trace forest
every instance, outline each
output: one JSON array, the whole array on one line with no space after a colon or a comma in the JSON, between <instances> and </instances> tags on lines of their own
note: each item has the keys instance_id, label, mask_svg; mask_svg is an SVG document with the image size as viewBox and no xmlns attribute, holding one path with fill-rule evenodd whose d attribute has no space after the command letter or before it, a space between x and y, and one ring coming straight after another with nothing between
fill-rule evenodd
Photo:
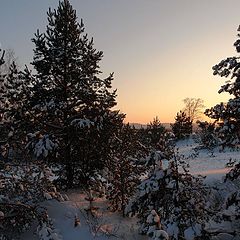
<instances>
[{"instance_id":1,"label":"forest","mask_svg":"<svg viewBox=\"0 0 240 240\"><path fill-rule=\"evenodd\" d=\"M227 80L218 92L229 94L229 101L206 109L201 98L184 98L184 108L180 109L169 128L165 127L157 117L153 116L153 120L145 126L137 127L125 121L126 115L120 110L116 110L116 102L117 91L111 86L114 79L113 73L103 78L100 69L103 52L95 49L93 39L86 33L83 21L78 19L75 11L69 0L61 0L56 9L47 11L47 30L42 33L37 29L32 41L34 45L33 61L21 69L9 51L1 49L0 54L0 240L26 239L55 240L100 239L205 240L240 240L240 65L239 56L228 57L212 67L213 73ZM240 53L240 34L234 44L236 52ZM201 115L206 115L208 120L202 120Z\"/></svg>"}]
</instances>

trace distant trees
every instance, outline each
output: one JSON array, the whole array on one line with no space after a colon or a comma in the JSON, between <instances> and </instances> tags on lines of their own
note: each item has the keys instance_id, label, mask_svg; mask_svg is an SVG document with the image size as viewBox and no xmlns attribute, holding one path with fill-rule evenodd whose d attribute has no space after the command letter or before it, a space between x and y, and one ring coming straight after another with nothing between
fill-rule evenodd
<instances>
[{"instance_id":1,"label":"distant trees","mask_svg":"<svg viewBox=\"0 0 240 240\"><path fill-rule=\"evenodd\" d=\"M173 124L171 124L172 130L174 134L177 139L182 139L189 136L192 132L192 121L190 117L184 112L180 111L175 118L175 123Z\"/></svg>"},{"instance_id":2,"label":"distant trees","mask_svg":"<svg viewBox=\"0 0 240 240\"><path fill-rule=\"evenodd\" d=\"M143 145L145 145L149 150L156 151L160 150L161 151L166 148L168 144L165 142L168 142L171 138L170 134L160 121L158 117L155 117L152 122L148 123L146 128L142 128L138 130L139 139Z\"/></svg>"},{"instance_id":3,"label":"distant trees","mask_svg":"<svg viewBox=\"0 0 240 240\"><path fill-rule=\"evenodd\" d=\"M240 65L239 56L235 56L233 57L229 57L223 60L219 63L213 66L213 75L220 75L218 76L229 78L229 80L222 86L218 92L220 93L224 92L228 93L233 97L226 103L220 103L213 107L205 111L205 114L209 117L213 119L217 122L219 127L218 130L219 136L222 140L222 145L228 145L234 144L240 141L240 70ZM234 44L234 45L238 54L240 51L240 34L238 34L238 38ZM237 29L240 31L240 28Z\"/></svg>"},{"instance_id":4,"label":"distant trees","mask_svg":"<svg viewBox=\"0 0 240 240\"><path fill-rule=\"evenodd\" d=\"M183 101L185 106L184 107L180 112L178 112L176 118L175 116L175 121L171 126L173 132L177 140L178 139L182 139L189 136L192 132L193 128L193 123L198 120L199 120L202 114L202 110L204 107L204 101L200 98L185 98Z\"/></svg>"},{"instance_id":5,"label":"distant trees","mask_svg":"<svg viewBox=\"0 0 240 240\"><path fill-rule=\"evenodd\" d=\"M200 118L203 113L204 103L203 99L199 98L185 98L183 101L185 106L184 107L182 111L183 112L185 112L186 116L189 117L192 122L194 122Z\"/></svg>"}]
</instances>

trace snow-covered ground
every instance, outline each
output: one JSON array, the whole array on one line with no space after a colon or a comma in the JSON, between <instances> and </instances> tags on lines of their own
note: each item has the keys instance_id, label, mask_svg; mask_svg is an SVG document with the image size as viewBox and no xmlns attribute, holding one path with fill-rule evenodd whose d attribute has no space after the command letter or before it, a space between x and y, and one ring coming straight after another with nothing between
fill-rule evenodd
<instances>
[{"instance_id":1,"label":"snow-covered ground","mask_svg":"<svg viewBox=\"0 0 240 240\"><path fill-rule=\"evenodd\" d=\"M143 240L148 238L138 234L137 219L135 218L123 218L120 213L111 212L108 208L107 202L104 198L95 200L93 206L97 208L95 216L88 214L86 210L90 203L85 199L86 195L76 190L67 193L69 197L69 201L59 202L54 199L46 201L43 205L47 208L49 216L52 220L53 226L58 236L55 240L80 240L78 239L87 240L96 239L103 240L108 239ZM21 236L21 240L35 240L39 239L37 235L33 235L32 231L29 231ZM75 220L77 217L80 221L79 225L75 226Z\"/></svg>"},{"instance_id":2,"label":"snow-covered ground","mask_svg":"<svg viewBox=\"0 0 240 240\"><path fill-rule=\"evenodd\" d=\"M54 228L58 236L56 239L69 240L75 240L84 239L82 240L99 239L101 240L108 239L144 240L149 238L138 234L137 219L133 218L123 218L120 213L113 213L108 208L107 201L104 199L96 199L93 205L97 207L95 216L88 215L86 210L88 207L89 202L85 199L85 194L76 190L67 192L69 199L68 201L60 202L52 199L43 203L48 210L49 216L52 220ZM212 151L201 149L196 151L197 144L192 139L177 142L178 153L184 155L185 160L189 165L190 173L197 174L206 175L207 182L221 187L221 182L223 177L231 168L225 168L230 159L233 161L239 162L240 158L240 151L228 149L224 151L221 151L217 148ZM24 234L23 233L21 240L34 240L39 238L30 231ZM80 220L80 224L74 227L76 218ZM222 194L227 194L227 190L222 189ZM215 228L210 224L209 222L209 227Z\"/></svg>"},{"instance_id":3,"label":"snow-covered ground","mask_svg":"<svg viewBox=\"0 0 240 240\"><path fill-rule=\"evenodd\" d=\"M236 162L240 162L240 150L235 150L228 148L223 151L219 148L216 148L212 150L202 149L197 149L198 145L192 138L180 141L175 145L178 150L179 154L184 155L185 160L189 165L189 169L192 174L198 174L206 176L208 180L220 180L226 173L230 171L231 167L227 167L226 165L229 161Z\"/></svg>"}]
</instances>

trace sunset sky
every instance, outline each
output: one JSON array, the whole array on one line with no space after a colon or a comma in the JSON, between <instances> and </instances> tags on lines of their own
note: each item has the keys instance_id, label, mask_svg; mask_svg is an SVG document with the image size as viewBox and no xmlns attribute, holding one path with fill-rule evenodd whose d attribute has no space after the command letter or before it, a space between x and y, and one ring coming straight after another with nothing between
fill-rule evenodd
<instances>
[{"instance_id":1,"label":"sunset sky","mask_svg":"<svg viewBox=\"0 0 240 240\"><path fill-rule=\"evenodd\" d=\"M101 65L101 69L106 77L111 72L115 73L113 86L118 89L118 109L127 114L127 121L131 122L146 123L152 120L154 116L158 116L161 122L173 122L176 114L183 106L183 99L187 97L203 98L206 106L210 107L221 101L225 101L230 96L217 94L218 90L225 80L212 75L212 66L225 58L236 54L232 45L236 39L238 25L240 24L240 0L203 0L199 1L187 0L80 0L70 0L77 12L78 17L83 19L86 31L94 40L96 49L104 51L104 57ZM47 23L46 11L50 7L57 8L58 0L1 0L0 7L0 41L2 49L13 48L19 60L20 65L29 64L33 55L33 46L31 39L38 28L43 32Z\"/></svg>"}]
</instances>

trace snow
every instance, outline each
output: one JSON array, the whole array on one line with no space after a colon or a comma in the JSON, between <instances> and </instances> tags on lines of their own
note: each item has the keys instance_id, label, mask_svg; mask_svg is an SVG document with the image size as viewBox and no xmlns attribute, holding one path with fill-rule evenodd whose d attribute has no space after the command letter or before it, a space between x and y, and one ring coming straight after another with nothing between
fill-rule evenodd
<instances>
[{"instance_id":1,"label":"snow","mask_svg":"<svg viewBox=\"0 0 240 240\"><path fill-rule=\"evenodd\" d=\"M169 235L169 236L173 236L173 237L177 238L177 236L179 232L179 231L178 227L176 223L169 223L167 226L167 231Z\"/></svg>"},{"instance_id":2,"label":"snow","mask_svg":"<svg viewBox=\"0 0 240 240\"><path fill-rule=\"evenodd\" d=\"M52 197L49 193L45 192L44 194L44 198L48 200L52 199Z\"/></svg>"},{"instance_id":3,"label":"snow","mask_svg":"<svg viewBox=\"0 0 240 240\"><path fill-rule=\"evenodd\" d=\"M48 239L46 234L51 234L52 239L61 240L79 240L80 238L85 240L92 239L98 239L102 240L115 238L132 240L136 239L140 240L149 239L147 236L139 235L137 222L137 218L124 218L118 213L111 212L108 208L108 204L105 198L97 198L93 203L97 210L92 215L88 214L86 210L90 204L86 199L86 194L77 190L73 190L62 194L63 199L59 202L51 196L56 193L53 188L53 192L46 192L44 195L47 200L41 205L47 208L49 217L52 221L53 228L49 229L46 227L39 230L38 234L43 240ZM217 148L211 151L204 149L197 149L197 145L192 138L177 142L178 151L180 155L184 155L184 159L189 165L191 174L201 174L206 175L206 182L213 185L218 188L219 201L223 201L228 196L237 189L235 185L230 182L222 183L223 176L231 169L225 167L231 158L234 161L239 161L240 152L237 150L226 149L223 151ZM179 229L174 223L169 223L166 230L170 236L165 232L161 230L155 230L152 239L159 239L159 236L166 237L162 239L168 239L173 236L177 236ZM206 227L208 230L213 232L219 229L227 232L233 226L228 222L222 222L218 224L214 222L210 221ZM193 240L201 231L201 226L196 224L193 228L191 227L185 230L184 235L186 240ZM21 240L30 240L40 239L30 231L25 233L21 236ZM226 233L221 233L212 240L231 239L239 240L238 236L230 239L230 235ZM148 218L147 222L158 222L160 218L153 213ZM226 216L231 216L234 209L232 206L224 211ZM149 188L155 188L147 184L142 185L143 191L149 191ZM160 171L156 177L161 179L165 174Z\"/></svg>"},{"instance_id":4,"label":"snow","mask_svg":"<svg viewBox=\"0 0 240 240\"><path fill-rule=\"evenodd\" d=\"M217 236L212 238L214 239L212 240L239 240L239 237L238 236L234 237L231 235L227 233L221 233Z\"/></svg>"},{"instance_id":5,"label":"snow","mask_svg":"<svg viewBox=\"0 0 240 240\"><path fill-rule=\"evenodd\" d=\"M164 240L168 240L169 238L168 234L164 231L162 230L159 230L155 231L153 238L153 240L160 240L158 239Z\"/></svg>"},{"instance_id":6,"label":"snow","mask_svg":"<svg viewBox=\"0 0 240 240\"><path fill-rule=\"evenodd\" d=\"M32 147L34 155L38 158L41 156L46 157L52 152L56 149L58 148L58 144L52 140L51 140L49 135L47 134L43 135L43 136L38 132L34 133L35 134L30 133L28 134L29 142L26 147L27 148L31 149Z\"/></svg>"},{"instance_id":7,"label":"snow","mask_svg":"<svg viewBox=\"0 0 240 240\"><path fill-rule=\"evenodd\" d=\"M132 240L137 239L142 240L149 239L145 236L138 235L137 219L133 218L124 218L118 213L114 213L107 209L107 204L105 199L96 199L93 205L99 208L96 213L95 217L88 215L86 209L89 203L85 198L87 196L83 193L76 190L68 193L69 201L60 202L54 199L44 202L43 206L47 208L49 217L52 219L53 226L58 237L57 240L69 240L67 239L76 240L82 239L87 240L95 239L102 240L116 238L121 239ZM31 232L26 232L28 233L23 234L21 240L32 240L39 239L31 237ZM79 219L79 223L75 227L75 223L76 215ZM47 230L42 230L41 233L44 237ZM46 238L41 238L44 240Z\"/></svg>"},{"instance_id":8,"label":"snow","mask_svg":"<svg viewBox=\"0 0 240 240\"><path fill-rule=\"evenodd\" d=\"M3 219L5 215L1 210L0 212L0 220L2 217Z\"/></svg>"},{"instance_id":9,"label":"snow","mask_svg":"<svg viewBox=\"0 0 240 240\"><path fill-rule=\"evenodd\" d=\"M217 180L221 180L223 175L230 171L231 168L227 168L226 165L230 159L234 160L239 161L240 151L231 149L225 149L223 152L220 148L216 148L211 151L204 149L197 149L198 145L194 141L194 139L190 138L177 142L177 147L179 150L179 154L184 155L184 159L189 166L190 173L197 175L202 175L207 176L207 180L210 181Z\"/></svg>"},{"instance_id":10,"label":"snow","mask_svg":"<svg viewBox=\"0 0 240 240\"><path fill-rule=\"evenodd\" d=\"M200 224L196 224L194 227L190 227L184 231L184 234L185 240L192 240L195 238L193 237L201 236L201 226Z\"/></svg>"},{"instance_id":11,"label":"snow","mask_svg":"<svg viewBox=\"0 0 240 240\"><path fill-rule=\"evenodd\" d=\"M89 127L94 126L95 123L91 121L88 119L74 119L71 123L71 125L75 126L79 128L85 128L83 127L91 128Z\"/></svg>"}]
</instances>

